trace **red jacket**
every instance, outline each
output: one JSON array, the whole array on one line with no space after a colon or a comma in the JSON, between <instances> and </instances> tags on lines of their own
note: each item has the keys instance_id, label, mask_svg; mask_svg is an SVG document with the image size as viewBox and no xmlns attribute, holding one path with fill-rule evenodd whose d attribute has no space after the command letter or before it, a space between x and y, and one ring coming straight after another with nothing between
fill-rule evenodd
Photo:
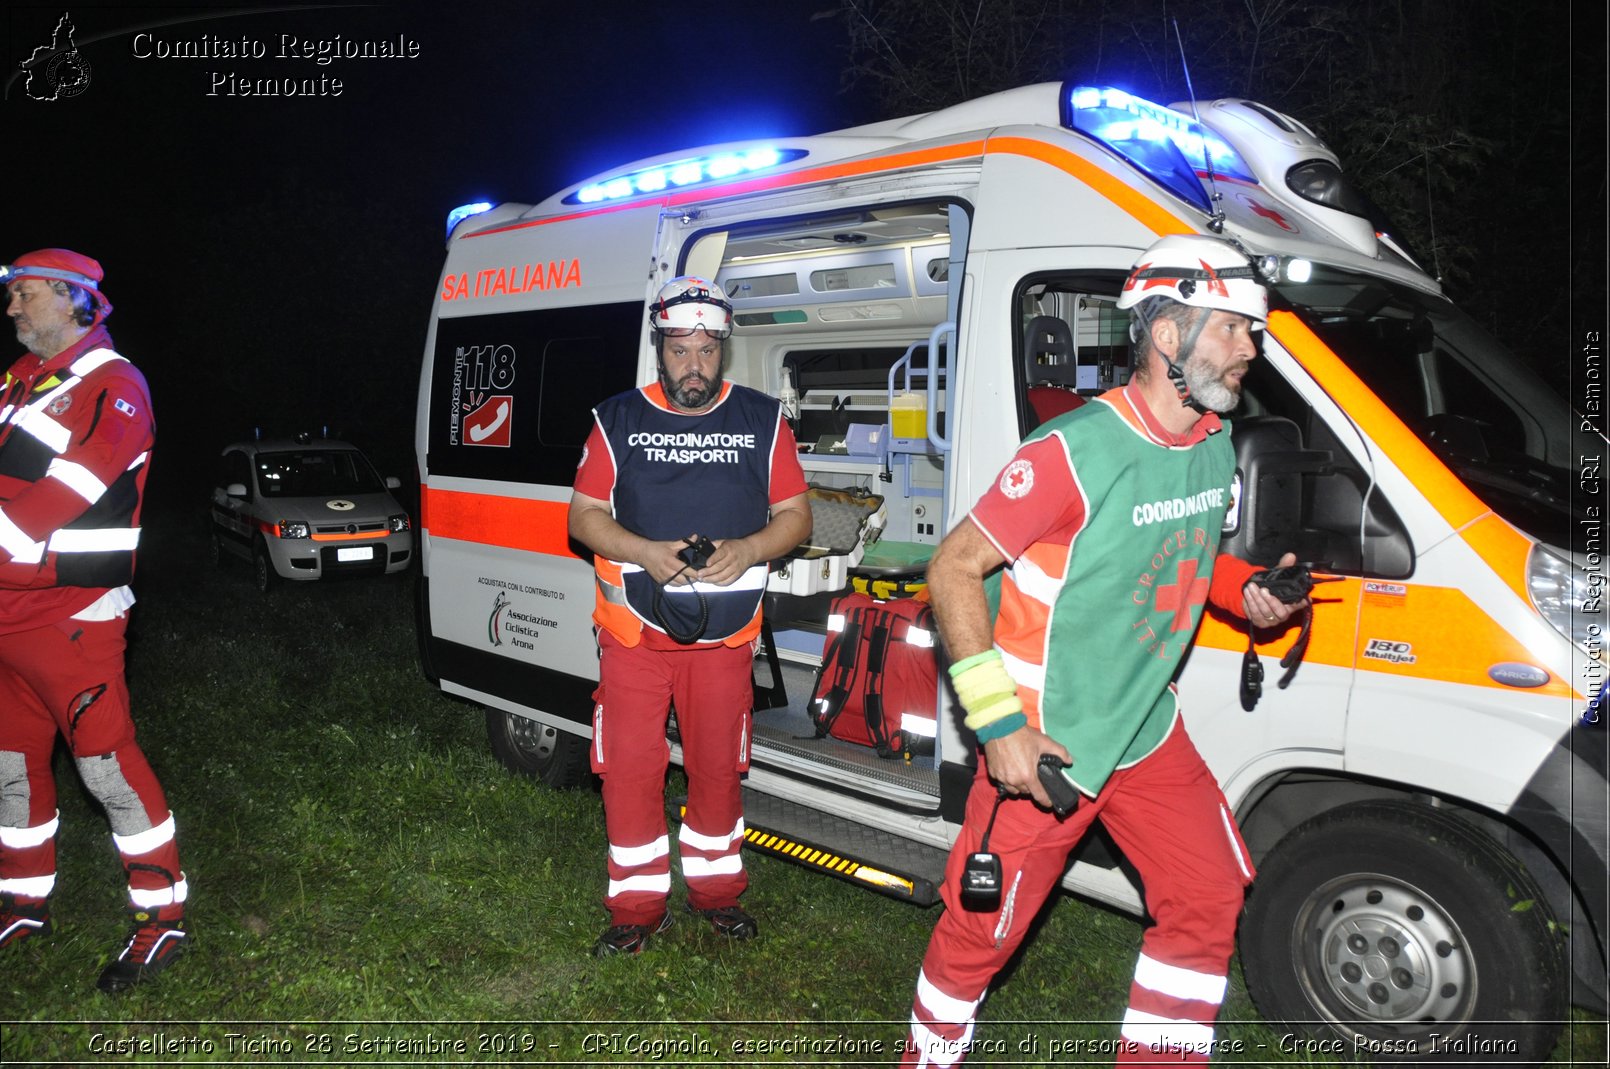
<instances>
[{"instance_id":1,"label":"red jacket","mask_svg":"<svg viewBox=\"0 0 1610 1069\"><path fill-rule=\"evenodd\" d=\"M42 363L32 353L22 357L7 371L0 401L0 633L40 627L69 617L132 578L141 504L154 430L149 392L141 372L111 349L111 338L98 326L72 347Z\"/></svg>"}]
</instances>

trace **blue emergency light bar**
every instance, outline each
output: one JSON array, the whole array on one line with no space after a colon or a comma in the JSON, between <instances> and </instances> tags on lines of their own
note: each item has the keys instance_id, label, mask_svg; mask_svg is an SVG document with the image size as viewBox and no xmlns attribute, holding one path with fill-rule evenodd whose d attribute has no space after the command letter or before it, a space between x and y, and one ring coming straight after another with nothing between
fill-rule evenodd
<instances>
[{"instance_id":1,"label":"blue emergency light bar","mask_svg":"<svg viewBox=\"0 0 1610 1069\"><path fill-rule=\"evenodd\" d=\"M717 153L644 168L585 185L565 199L565 203L592 204L660 192L668 189L683 188L771 169L806 156L806 149L757 148Z\"/></svg>"},{"instance_id":2,"label":"blue emergency light bar","mask_svg":"<svg viewBox=\"0 0 1610 1069\"><path fill-rule=\"evenodd\" d=\"M446 223L446 233L449 241L456 226L467 218L489 211L495 206L489 202L476 202L456 207L448 213Z\"/></svg>"},{"instance_id":3,"label":"blue emergency light bar","mask_svg":"<svg viewBox=\"0 0 1610 1069\"><path fill-rule=\"evenodd\" d=\"M1232 147L1187 115L1119 89L1076 86L1067 92L1064 125L1108 146L1144 174L1210 215L1214 209L1199 177L1207 175L1209 157L1213 176L1258 184L1248 165Z\"/></svg>"}]
</instances>

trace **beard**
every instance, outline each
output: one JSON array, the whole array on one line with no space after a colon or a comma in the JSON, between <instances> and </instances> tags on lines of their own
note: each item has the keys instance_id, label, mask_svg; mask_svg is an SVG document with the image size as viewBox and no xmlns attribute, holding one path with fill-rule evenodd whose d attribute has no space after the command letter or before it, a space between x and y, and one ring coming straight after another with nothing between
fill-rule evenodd
<instances>
[{"instance_id":1,"label":"beard","mask_svg":"<svg viewBox=\"0 0 1610 1069\"><path fill-rule=\"evenodd\" d=\"M1181 372L1191 397L1205 408L1221 414L1231 412L1239 403L1241 390L1239 381L1232 383L1226 381L1225 376L1236 369L1245 372L1247 365L1239 362L1222 369L1216 369L1200 356L1193 353L1182 365Z\"/></svg>"},{"instance_id":2,"label":"beard","mask_svg":"<svg viewBox=\"0 0 1610 1069\"><path fill-rule=\"evenodd\" d=\"M695 372L689 373L676 383L671 382L662 362L660 369L660 380L665 393L678 408L691 411L702 409L711 403L718 394L724 381L724 373L718 368L712 380Z\"/></svg>"}]
</instances>

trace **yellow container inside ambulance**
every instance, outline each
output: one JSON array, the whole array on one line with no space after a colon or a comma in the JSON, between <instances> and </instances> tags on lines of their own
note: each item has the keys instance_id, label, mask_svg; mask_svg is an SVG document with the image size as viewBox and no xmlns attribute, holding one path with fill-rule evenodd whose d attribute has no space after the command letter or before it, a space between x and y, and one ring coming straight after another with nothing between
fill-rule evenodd
<instances>
[{"instance_id":1,"label":"yellow container inside ambulance","mask_svg":"<svg viewBox=\"0 0 1610 1069\"><path fill-rule=\"evenodd\" d=\"M655 378L644 303L664 279L689 272L717 278L735 306L725 376L781 399L813 485L883 498L875 535L845 553L775 562L766 600L770 638L757 654L754 764L746 785L747 844L891 895L931 904L976 752L945 687L935 709L910 711L932 740L893 759L812 732L808 715L835 598L857 588L888 599L920 591L923 560L995 477L1024 433L1128 380L1128 351L1116 293L1135 256L1163 232L1217 232L1239 244L1270 279L1272 316L1231 424L1239 463L1223 548L1264 564L1290 549L1334 580L1317 588L1309 645L1293 676L1280 664L1298 632L1254 636L1266 683L1255 703L1240 696L1248 639L1235 623L1207 616L1180 680L1182 713L1236 813L1260 869L1239 936L1247 982L1260 1010L1350 1054L1523 1062L1547 1057L1569 1003L1605 1007L1606 734L1589 700L1603 691L1604 659L1594 559L1603 514L1584 495L1584 459L1604 456L1605 439L1447 300L1312 132L1292 118L1245 100L1162 106L1113 90L1046 83L929 113L814 137L695 149L628 164L531 205L478 205L454 215L424 354L416 436L422 500L419 626L426 672L447 692L484 705L492 750L508 766L561 788L583 781L596 660L591 560L566 538L566 507L593 403ZM1098 835L1076 851L1066 888L1139 913L1139 891Z\"/></svg>"}]
</instances>

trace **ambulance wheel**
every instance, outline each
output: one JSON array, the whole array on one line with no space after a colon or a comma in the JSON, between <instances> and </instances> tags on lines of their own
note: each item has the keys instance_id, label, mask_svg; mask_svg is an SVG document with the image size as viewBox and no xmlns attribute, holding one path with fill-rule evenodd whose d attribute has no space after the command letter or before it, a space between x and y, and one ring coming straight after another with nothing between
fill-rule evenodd
<instances>
[{"instance_id":1,"label":"ambulance wheel","mask_svg":"<svg viewBox=\"0 0 1610 1069\"><path fill-rule=\"evenodd\" d=\"M1474 1063L1536 1064L1552 1052L1568 1006L1562 940L1547 902L1526 869L1498 844L1457 818L1425 806L1395 801L1369 801L1334 809L1290 831L1261 866L1241 925L1240 948L1248 989L1264 1017L1289 1025L1302 1048L1383 1064Z\"/></svg>"},{"instance_id":2,"label":"ambulance wheel","mask_svg":"<svg viewBox=\"0 0 1610 1069\"><path fill-rule=\"evenodd\" d=\"M582 785L589 775L587 739L522 716L489 708L485 718L491 751L498 761L511 771L537 779L555 789L571 789Z\"/></svg>"},{"instance_id":3,"label":"ambulance wheel","mask_svg":"<svg viewBox=\"0 0 1610 1069\"><path fill-rule=\"evenodd\" d=\"M224 552L220 536L215 527L209 532L208 543L208 558L213 567L222 568L224 564Z\"/></svg>"},{"instance_id":4,"label":"ambulance wheel","mask_svg":"<svg viewBox=\"0 0 1610 1069\"><path fill-rule=\"evenodd\" d=\"M255 547L252 559L253 581L259 592L266 595L278 585L279 577L270 558L266 544L259 540Z\"/></svg>"}]
</instances>

